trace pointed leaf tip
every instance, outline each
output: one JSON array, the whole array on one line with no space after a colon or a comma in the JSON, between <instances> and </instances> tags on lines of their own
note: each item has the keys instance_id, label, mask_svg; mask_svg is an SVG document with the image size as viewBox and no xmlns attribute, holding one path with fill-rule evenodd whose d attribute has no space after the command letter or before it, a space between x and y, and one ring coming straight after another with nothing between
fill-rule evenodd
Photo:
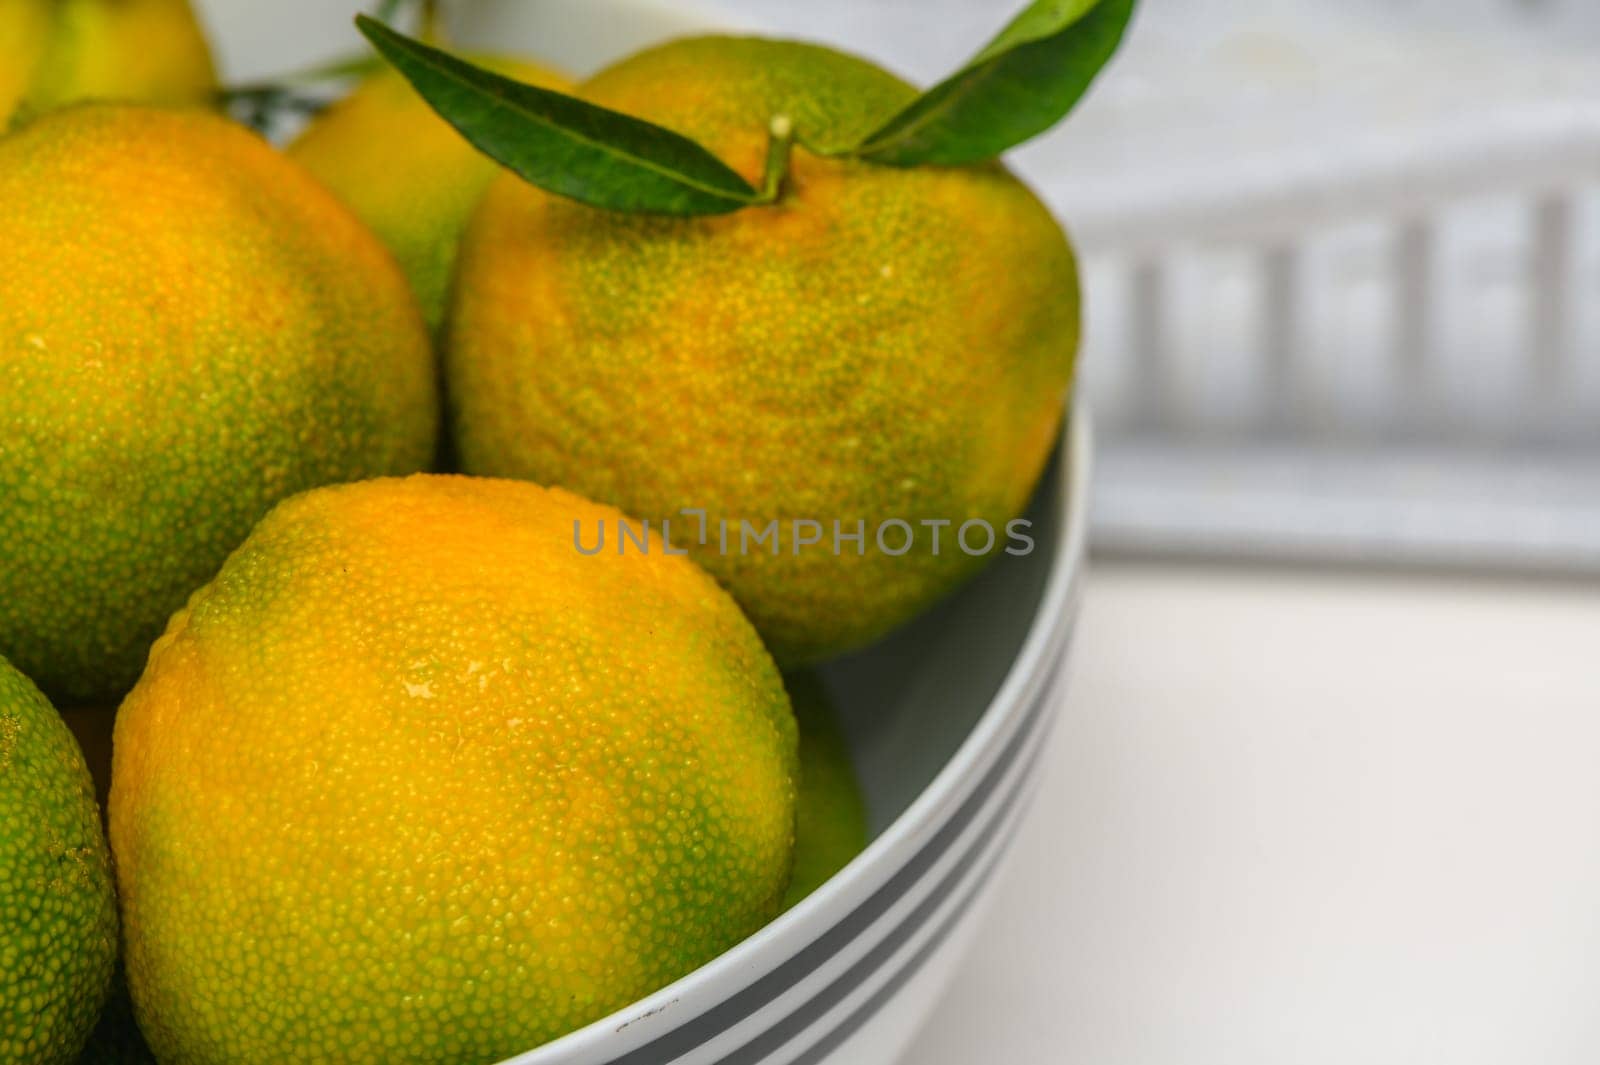
<instances>
[{"instance_id":1,"label":"pointed leaf tip","mask_svg":"<svg viewBox=\"0 0 1600 1065\"><path fill-rule=\"evenodd\" d=\"M1071 111L1118 48L1132 16L1136 0L1035 0L961 70L927 91L873 133L850 154L889 166L964 165L991 160L1057 124Z\"/></svg>"},{"instance_id":2,"label":"pointed leaf tip","mask_svg":"<svg viewBox=\"0 0 1600 1065\"><path fill-rule=\"evenodd\" d=\"M668 129L558 92L526 85L474 65L400 33L365 15L357 16L357 27L433 108L477 148L542 189L601 209L691 217L727 213L762 202L756 190L740 175L699 144Z\"/></svg>"}]
</instances>

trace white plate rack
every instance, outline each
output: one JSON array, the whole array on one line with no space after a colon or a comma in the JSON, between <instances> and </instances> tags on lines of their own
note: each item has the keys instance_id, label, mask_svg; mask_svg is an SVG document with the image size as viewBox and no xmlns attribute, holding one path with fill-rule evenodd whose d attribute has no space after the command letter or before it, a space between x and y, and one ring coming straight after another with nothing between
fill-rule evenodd
<instances>
[{"instance_id":1,"label":"white plate rack","mask_svg":"<svg viewBox=\"0 0 1600 1065\"><path fill-rule=\"evenodd\" d=\"M1098 547L1115 552L1340 560L1600 574L1600 208L1600 33L1600 9L1563 16L1560 3L1479 5L1456 20L1436 5L1413 4L1397 16L1324 4L1218 5L1151 1L1121 63L1069 127L1025 152L1020 164L1071 220L1085 254L1089 320L1083 369L1104 437L1095 518Z\"/></svg>"}]
</instances>

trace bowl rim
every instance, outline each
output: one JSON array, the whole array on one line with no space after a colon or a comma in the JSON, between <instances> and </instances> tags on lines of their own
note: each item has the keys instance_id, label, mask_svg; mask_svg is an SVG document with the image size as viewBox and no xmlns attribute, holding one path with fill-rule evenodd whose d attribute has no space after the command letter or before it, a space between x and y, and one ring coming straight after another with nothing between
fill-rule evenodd
<instances>
[{"instance_id":1,"label":"bowl rim","mask_svg":"<svg viewBox=\"0 0 1600 1065\"><path fill-rule=\"evenodd\" d=\"M1092 420L1084 400L1076 396L1068 403L1061 453L1054 474L1059 491L1054 556L1027 633L1000 686L967 737L923 791L848 866L786 913L701 967L645 997L562 1037L504 1060L500 1065L577 1065L613 1061L706 1014L722 1000L769 973L845 919L905 866L971 794L1023 723L1034 700L1045 696L1053 667L1066 653L1081 595L1087 550L1087 517L1093 461Z\"/></svg>"}]
</instances>

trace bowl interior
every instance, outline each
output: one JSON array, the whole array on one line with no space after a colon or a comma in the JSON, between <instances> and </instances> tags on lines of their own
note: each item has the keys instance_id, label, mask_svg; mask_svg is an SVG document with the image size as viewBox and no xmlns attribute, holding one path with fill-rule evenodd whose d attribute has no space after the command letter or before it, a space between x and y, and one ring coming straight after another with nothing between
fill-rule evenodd
<instances>
[{"instance_id":1,"label":"bowl interior","mask_svg":"<svg viewBox=\"0 0 1600 1065\"><path fill-rule=\"evenodd\" d=\"M1028 514L1035 546L1029 555L1000 555L983 573L934 610L868 650L830 664L821 671L839 709L866 795L872 833L878 834L904 812L949 761L994 700L1029 632L1059 547L1058 529L1064 505L1058 455L1045 475Z\"/></svg>"}]
</instances>

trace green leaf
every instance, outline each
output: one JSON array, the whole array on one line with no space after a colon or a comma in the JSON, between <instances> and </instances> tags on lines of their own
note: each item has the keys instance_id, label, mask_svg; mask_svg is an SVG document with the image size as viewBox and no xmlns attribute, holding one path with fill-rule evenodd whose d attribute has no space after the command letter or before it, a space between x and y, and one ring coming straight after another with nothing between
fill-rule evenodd
<instances>
[{"instance_id":1,"label":"green leaf","mask_svg":"<svg viewBox=\"0 0 1600 1065\"><path fill-rule=\"evenodd\" d=\"M656 125L560 93L523 84L482 69L398 33L363 15L356 24L378 50L404 75L432 107L476 147L542 189L598 208L680 216L722 214L767 201L744 178L696 142Z\"/></svg>"},{"instance_id":2,"label":"green leaf","mask_svg":"<svg viewBox=\"0 0 1600 1065\"><path fill-rule=\"evenodd\" d=\"M1059 123L1071 110L1118 48L1133 13L1136 0L1036 0L960 71L923 94L848 154L894 166L971 164L993 159Z\"/></svg>"}]
</instances>

